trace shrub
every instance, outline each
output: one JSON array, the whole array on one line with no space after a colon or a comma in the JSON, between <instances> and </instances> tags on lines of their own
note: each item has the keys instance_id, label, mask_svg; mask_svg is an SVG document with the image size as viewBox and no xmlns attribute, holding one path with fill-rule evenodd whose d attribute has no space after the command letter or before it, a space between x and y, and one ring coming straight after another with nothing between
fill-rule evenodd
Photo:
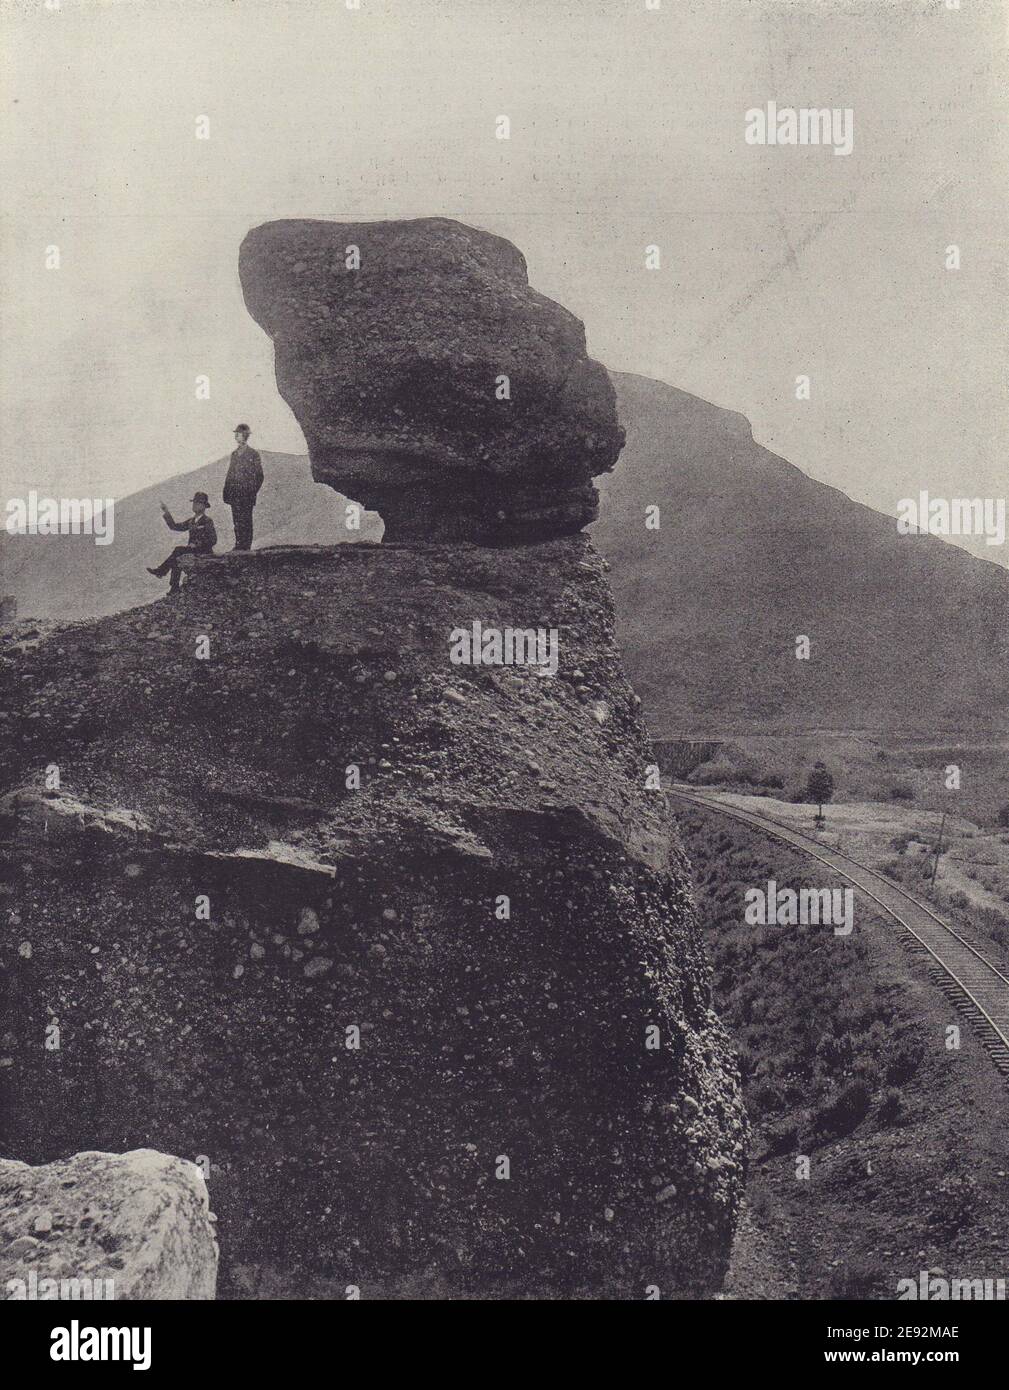
<instances>
[{"instance_id":1,"label":"shrub","mask_svg":"<svg viewBox=\"0 0 1009 1390\"><path fill-rule=\"evenodd\" d=\"M815 1130L822 1134L837 1137L850 1133L865 1117L869 1110L871 1102L871 1091L863 1080L853 1080L832 1096L816 1117Z\"/></svg>"},{"instance_id":2,"label":"shrub","mask_svg":"<svg viewBox=\"0 0 1009 1390\"><path fill-rule=\"evenodd\" d=\"M746 1047L737 1043L736 1050L736 1057L741 1077L744 1083L753 1075L759 1062L759 1057Z\"/></svg>"},{"instance_id":3,"label":"shrub","mask_svg":"<svg viewBox=\"0 0 1009 1390\"><path fill-rule=\"evenodd\" d=\"M835 783L832 775L822 762L817 761L809 775L806 792L808 801L817 804L822 814L822 805L830 801L835 789Z\"/></svg>"},{"instance_id":4,"label":"shrub","mask_svg":"<svg viewBox=\"0 0 1009 1390\"><path fill-rule=\"evenodd\" d=\"M778 1157L787 1154L794 1154L800 1151L799 1126L793 1121L785 1120L773 1125L768 1126L765 1132L765 1149L764 1158Z\"/></svg>"},{"instance_id":5,"label":"shrub","mask_svg":"<svg viewBox=\"0 0 1009 1390\"><path fill-rule=\"evenodd\" d=\"M892 1086L885 1089L882 1095L878 1109L878 1117L883 1124L891 1125L899 1123L907 1117L902 1094L898 1088Z\"/></svg>"},{"instance_id":6,"label":"shrub","mask_svg":"<svg viewBox=\"0 0 1009 1390\"><path fill-rule=\"evenodd\" d=\"M1005 803L999 809L997 815L997 821L1000 826L1009 827L1009 803Z\"/></svg>"},{"instance_id":7,"label":"shrub","mask_svg":"<svg viewBox=\"0 0 1009 1390\"><path fill-rule=\"evenodd\" d=\"M723 758L716 758L697 768L690 774L687 780L693 784L703 786L716 785L737 780L736 768Z\"/></svg>"},{"instance_id":8,"label":"shrub","mask_svg":"<svg viewBox=\"0 0 1009 1390\"><path fill-rule=\"evenodd\" d=\"M932 1230L947 1238L951 1238L970 1229L974 1224L979 1203L977 1183L973 1177L966 1175L944 1180L935 1191L936 1203L927 1213L927 1223Z\"/></svg>"},{"instance_id":9,"label":"shrub","mask_svg":"<svg viewBox=\"0 0 1009 1390\"><path fill-rule=\"evenodd\" d=\"M761 1080L750 1089L747 1095L747 1107L752 1118L759 1118L766 1115L780 1112L784 1107L784 1096L780 1087L770 1080Z\"/></svg>"},{"instance_id":10,"label":"shrub","mask_svg":"<svg viewBox=\"0 0 1009 1390\"><path fill-rule=\"evenodd\" d=\"M752 1196L747 1194L747 1203L750 1213L758 1225L766 1223L777 1209L777 1204L773 1201L769 1192L765 1189L759 1189Z\"/></svg>"},{"instance_id":11,"label":"shrub","mask_svg":"<svg viewBox=\"0 0 1009 1390\"><path fill-rule=\"evenodd\" d=\"M851 1265L833 1272L831 1276L829 1298L841 1301L858 1301L872 1298L883 1293L886 1286L886 1276L880 1271L864 1260L856 1260Z\"/></svg>"},{"instance_id":12,"label":"shrub","mask_svg":"<svg viewBox=\"0 0 1009 1390\"><path fill-rule=\"evenodd\" d=\"M853 1067L853 1083L862 1082L868 1094L866 1109L872 1097L879 1088L882 1082L882 1075L881 1068L873 1057L864 1052L857 1057Z\"/></svg>"},{"instance_id":13,"label":"shrub","mask_svg":"<svg viewBox=\"0 0 1009 1390\"><path fill-rule=\"evenodd\" d=\"M886 1083L889 1088L902 1086L911 1080L921 1065L923 1053L919 1045L911 1042L900 1042L892 1045L883 1058L883 1067Z\"/></svg>"},{"instance_id":14,"label":"shrub","mask_svg":"<svg viewBox=\"0 0 1009 1390\"><path fill-rule=\"evenodd\" d=\"M897 800L913 800L915 796L914 790L909 784L903 783L899 783L891 786L890 793L892 799Z\"/></svg>"},{"instance_id":15,"label":"shrub","mask_svg":"<svg viewBox=\"0 0 1009 1390\"><path fill-rule=\"evenodd\" d=\"M822 1037L816 1047L816 1055L824 1071L829 1074L840 1071L850 1065L856 1050L851 1033L844 1032L839 1035L827 1034Z\"/></svg>"}]
</instances>

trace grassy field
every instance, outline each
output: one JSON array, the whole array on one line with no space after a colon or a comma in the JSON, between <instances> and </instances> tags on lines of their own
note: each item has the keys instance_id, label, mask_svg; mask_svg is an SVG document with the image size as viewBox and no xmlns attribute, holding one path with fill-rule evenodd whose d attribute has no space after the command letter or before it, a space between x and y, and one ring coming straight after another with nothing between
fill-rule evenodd
<instances>
[{"instance_id":1,"label":"grassy field","mask_svg":"<svg viewBox=\"0 0 1009 1390\"><path fill-rule=\"evenodd\" d=\"M659 759L669 772L697 785L794 800L803 797L810 770L815 762L822 759L835 779L835 802L858 801L908 807L938 814L943 811L970 820L982 829L996 829L998 809L1009 803L1009 743L951 737L948 741L822 731L814 735L753 737L731 735L723 739L658 741ZM946 786L949 766L959 768L960 786L955 791Z\"/></svg>"}]
</instances>

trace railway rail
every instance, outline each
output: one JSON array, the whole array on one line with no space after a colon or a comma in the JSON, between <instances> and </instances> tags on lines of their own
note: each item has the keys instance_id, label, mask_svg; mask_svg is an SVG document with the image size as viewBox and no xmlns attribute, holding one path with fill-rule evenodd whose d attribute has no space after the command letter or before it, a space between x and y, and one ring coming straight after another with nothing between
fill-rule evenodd
<instances>
[{"instance_id":1,"label":"railway rail","mask_svg":"<svg viewBox=\"0 0 1009 1390\"><path fill-rule=\"evenodd\" d=\"M743 822L798 849L822 863L876 903L890 917L894 919L929 959L933 979L971 1024L1003 1078L1009 1078L1009 977L983 955L981 951L926 905L884 875L842 853L826 847L804 834L767 817L732 806L705 794L670 787L671 796Z\"/></svg>"}]
</instances>

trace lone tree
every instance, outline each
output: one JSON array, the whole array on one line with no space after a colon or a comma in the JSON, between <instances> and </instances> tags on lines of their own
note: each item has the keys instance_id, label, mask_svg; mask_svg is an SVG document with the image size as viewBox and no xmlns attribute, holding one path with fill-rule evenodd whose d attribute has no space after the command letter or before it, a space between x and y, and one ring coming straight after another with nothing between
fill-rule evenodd
<instances>
[{"instance_id":1,"label":"lone tree","mask_svg":"<svg viewBox=\"0 0 1009 1390\"><path fill-rule=\"evenodd\" d=\"M807 796L809 800L818 803L817 821L823 821L822 805L831 799L834 791L834 781L832 775L823 762L817 761L810 773L807 784Z\"/></svg>"}]
</instances>

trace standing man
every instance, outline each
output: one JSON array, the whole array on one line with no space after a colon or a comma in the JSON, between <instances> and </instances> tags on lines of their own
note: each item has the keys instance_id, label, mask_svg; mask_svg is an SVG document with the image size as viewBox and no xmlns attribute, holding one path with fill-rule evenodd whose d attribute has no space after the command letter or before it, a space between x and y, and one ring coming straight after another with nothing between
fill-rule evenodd
<instances>
[{"instance_id":1,"label":"standing man","mask_svg":"<svg viewBox=\"0 0 1009 1390\"><path fill-rule=\"evenodd\" d=\"M232 453L223 491L223 501L231 507L235 537L235 550L249 550L252 544L253 532L253 511L258 493L264 478L260 454L248 446L250 430L247 424L238 424L233 432L238 446Z\"/></svg>"},{"instance_id":2,"label":"standing man","mask_svg":"<svg viewBox=\"0 0 1009 1390\"><path fill-rule=\"evenodd\" d=\"M156 568L148 568L148 572L159 578L171 572L170 592L178 592L181 578L179 557L185 554L211 554L217 542L216 530L213 522L207 513L210 506L206 492L198 491L192 497L193 514L184 522L175 522L165 503L160 504L163 517L169 528L175 531L188 531L188 544L175 547L167 559Z\"/></svg>"}]
</instances>

